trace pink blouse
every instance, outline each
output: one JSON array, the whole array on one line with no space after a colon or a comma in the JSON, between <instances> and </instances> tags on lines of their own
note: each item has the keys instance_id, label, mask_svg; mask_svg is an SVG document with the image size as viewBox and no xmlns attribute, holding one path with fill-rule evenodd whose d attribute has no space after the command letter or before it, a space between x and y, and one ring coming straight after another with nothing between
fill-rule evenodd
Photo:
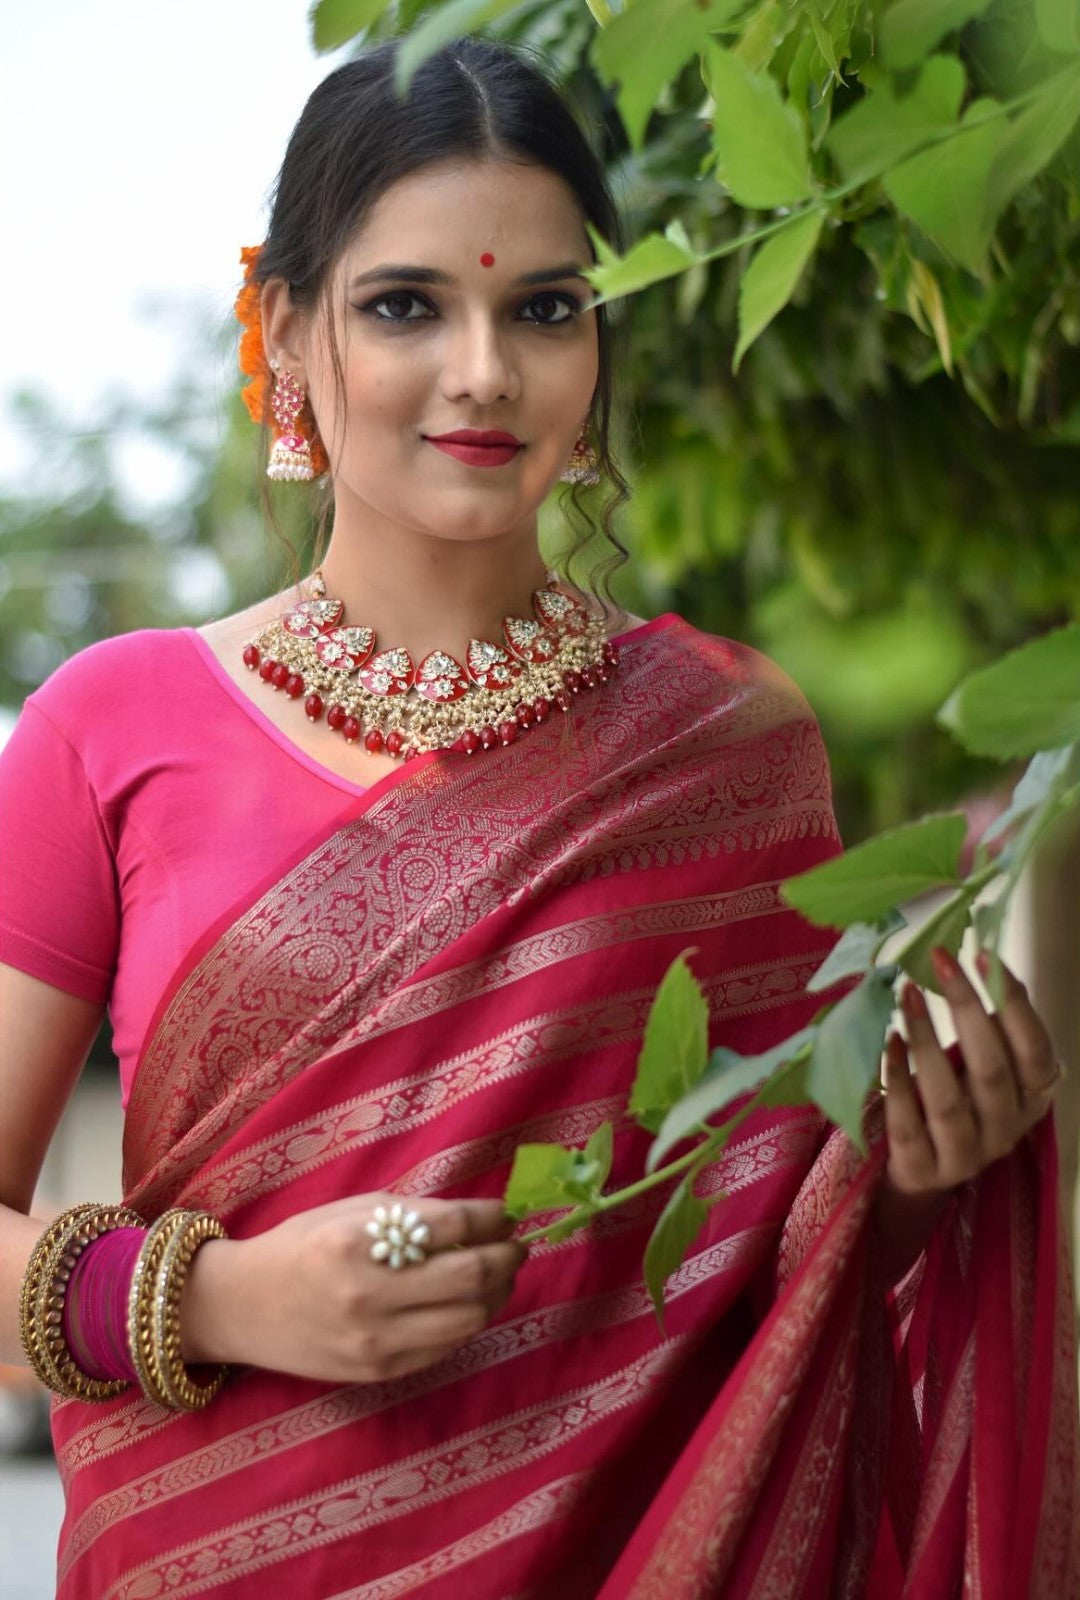
<instances>
[{"instance_id":1,"label":"pink blouse","mask_svg":"<svg viewBox=\"0 0 1080 1600\"><path fill-rule=\"evenodd\" d=\"M294 745L226 674L202 636L192 629L138 631L96 644L69 659L29 700L0 758L0 827L4 841L0 877L0 960L73 995L108 1005L125 1106L148 1026L169 980L196 940L278 868L331 828L366 790L330 772ZM668 614L620 636L643 635L676 620Z\"/></svg>"}]
</instances>

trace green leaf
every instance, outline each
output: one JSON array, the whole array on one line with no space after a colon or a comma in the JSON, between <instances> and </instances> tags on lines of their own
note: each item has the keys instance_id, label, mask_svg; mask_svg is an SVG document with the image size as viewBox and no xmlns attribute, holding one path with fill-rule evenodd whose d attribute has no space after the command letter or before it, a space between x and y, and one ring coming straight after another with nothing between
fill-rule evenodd
<instances>
[{"instance_id":1,"label":"green leaf","mask_svg":"<svg viewBox=\"0 0 1080 1600\"><path fill-rule=\"evenodd\" d=\"M1008 807L985 831L980 840L980 846L985 847L1001 837L1018 822L1040 807L1046 800L1076 779L1080 779L1080 745L1074 745L1038 752L1031 760L1014 789Z\"/></svg>"},{"instance_id":2,"label":"green leaf","mask_svg":"<svg viewBox=\"0 0 1080 1600\"><path fill-rule=\"evenodd\" d=\"M618 107L633 148L640 148L648 118L655 109L661 92L711 33L724 25L741 7L737 0L649 0L648 4L631 5L613 17L610 23L595 34L590 52L593 61L607 84L618 83Z\"/></svg>"},{"instance_id":3,"label":"green leaf","mask_svg":"<svg viewBox=\"0 0 1080 1600\"><path fill-rule=\"evenodd\" d=\"M1009 122L996 151L989 179L985 203L988 218L995 223L1006 206L1055 156L1080 118L1080 70L1071 68L1051 78L1033 102Z\"/></svg>"},{"instance_id":4,"label":"green leaf","mask_svg":"<svg viewBox=\"0 0 1080 1600\"><path fill-rule=\"evenodd\" d=\"M824 961L807 982L806 988L809 993L822 992L847 977L865 974L874 964L878 953L885 940L905 924L905 918L897 911L893 911L872 924L860 921L850 925L841 936Z\"/></svg>"},{"instance_id":5,"label":"green leaf","mask_svg":"<svg viewBox=\"0 0 1080 1600\"><path fill-rule=\"evenodd\" d=\"M940 944L954 957L958 954L964 936L971 921L971 909L975 897L974 892L959 891L946 899L915 931L911 940L895 953L895 961L916 983L935 992L940 992L940 985L930 959L930 950Z\"/></svg>"},{"instance_id":6,"label":"green leaf","mask_svg":"<svg viewBox=\"0 0 1080 1600\"><path fill-rule=\"evenodd\" d=\"M939 712L938 719L971 753L1009 760L1080 740L1080 624L1072 624L1025 644L989 666L967 676Z\"/></svg>"},{"instance_id":7,"label":"green leaf","mask_svg":"<svg viewBox=\"0 0 1080 1600\"><path fill-rule=\"evenodd\" d=\"M1067 53L1080 53L1080 9L1075 0L1036 0L1034 5L1036 25L1040 39L1051 51Z\"/></svg>"},{"instance_id":8,"label":"green leaf","mask_svg":"<svg viewBox=\"0 0 1080 1600\"><path fill-rule=\"evenodd\" d=\"M901 96L888 81L874 87L848 112L833 124L824 142L848 183L861 183L887 170L921 147L954 129L965 88L964 68L955 57L940 55L928 59L909 91Z\"/></svg>"},{"instance_id":9,"label":"green leaf","mask_svg":"<svg viewBox=\"0 0 1080 1600\"><path fill-rule=\"evenodd\" d=\"M903 70L916 66L944 34L959 28L988 9L992 0L899 0L883 15L879 35L880 48L887 66L892 70Z\"/></svg>"},{"instance_id":10,"label":"green leaf","mask_svg":"<svg viewBox=\"0 0 1080 1600\"><path fill-rule=\"evenodd\" d=\"M642 1126L655 1133L669 1108L700 1080L708 1064L708 1007L703 993L682 955L671 964L658 989L647 1019L642 1046L628 1108Z\"/></svg>"},{"instance_id":11,"label":"green leaf","mask_svg":"<svg viewBox=\"0 0 1080 1600\"><path fill-rule=\"evenodd\" d=\"M594 1164L596 1169L595 1186L598 1191L602 1191L610 1173L613 1159L613 1147L614 1131L612 1123L605 1121L599 1125L587 1142L584 1151L585 1161Z\"/></svg>"},{"instance_id":12,"label":"green leaf","mask_svg":"<svg viewBox=\"0 0 1080 1600\"><path fill-rule=\"evenodd\" d=\"M750 71L735 55L710 41L705 50L705 75L715 102L712 114L717 176L740 206L766 210L808 197L813 193L804 125L795 110L785 102L773 78Z\"/></svg>"},{"instance_id":13,"label":"green leaf","mask_svg":"<svg viewBox=\"0 0 1080 1600\"><path fill-rule=\"evenodd\" d=\"M687 1251L708 1219L710 1205L693 1194L693 1172L674 1190L656 1223L645 1250L644 1261L645 1280L654 1304L658 1320L663 1328L664 1288L667 1279L682 1263Z\"/></svg>"},{"instance_id":14,"label":"green leaf","mask_svg":"<svg viewBox=\"0 0 1080 1600\"><path fill-rule=\"evenodd\" d=\"M699 1130L708 1120L749 1090L754 1089L780 1067L808 1059L814 1029L808 1026L768 1050L752 1056L743 1056L725 1047L719 1047L712 1053L708 1070L702 1080L671 1108L663 1121L647 1158L647 1171L654 1171L673 1147ZM806 1099L791 1079L792 1099L765 1100L767 1104L800 1103Z\"/></svg>"},{"instance_id":15,"label":"green leaf","mask_svg":"<svg viewBox=\"0 0 1080 1600\"><path fill-rule=\"evenodd\" d=\"M599 1128L585 1149L565 1148L555 1144L523 1144L517 1148L504 1200L507 1213L519 1218L538 1211L561 1208L597 1199L607 1174L604 1164L604 1136ZM606 1159L610 1167L610 1150Z\"/></svg>"},{"instance_id":16,"label":"green leaf","mask_svg":"<svg viewBox=\"0 0 1080 1600\"><path fill-rule=\"evenodd\" d=\"M862 1149L862 1115L866 1094L879 1079L880 1061L887 1027L895 1006L889 973L878 969L869 975L822 1018L817 1027L805 1082L811 1099Z\"/></svg>"},{"instance_id":17,"label":"green leaf","mask_svg":"<svg viewBox=\"0 0 1080 1600\"><path fill-rule=\"evenodd\" d=\"M987 246L992 235L994 220L987 201L991 172L1008 127L1004 120L979 121L995 103L982 100L972 106L955 134L932 147L916 154L884 173L883 188L898 209L918 225L946 253L977 276L984 272Z\"/></svg>"},{"instance_id":18,"label":"green leaf","mask_svg":"<svg viewBox=\"0 0 1080 1600\"><path fill-rule=\"evenodd\" d=\"M401 38L396 60L395 84L399 95L404 97L414 75L427 59L453 40L476 32L486 24L514 8L521 0L448 0L429 13Z\"/></svg>"},{"instance_id":19,"label":"green leaf","mask_svg":"<svg viewBox=\"0 0 1080 1600\"><path fill-rule=\"evenodd\" d=\"M326 53L337 49L361 32L373 25L389 7L391 0L319 0L311 9L309 16L313 47L317 53Z\"/></svg>"},{"instance_id":20,"label":"green leaf","mask_svg":"<svg viewBox=\"0 0 1080 1600\"><path fill-rule=\"evenodd\" d=\"M813 210L792 220L788 226L759 245L741 280L739 296L739 334L733 361L733 370L737 370L745 351L790 299L804 269L818 242L825 215L823 210Z\"/></svg>"},{"instance_id":21,"label":"green leaf","mask_svg":"<svg viewBox=\"0 0 1080 1600\"><path fill-rule=\"evenodd\" d=\"M966 833L966 820L960 812L933 816L878 835L839 856L781 884L782 897L812 922L827 926L845 927L856 922L874 922L916 895L957 882L960 853Z\"/></svg>"},{"instance_id":22,"label":"green leaf","mask_svg":"<svg viewBox=\"0 0 1080 1600\"><path fill-rule=\"evenodd\" d=\"M653 283L685 271L698 261L698 256L675 238L654 233L637 242L626 255L620 257L590 228L598 263L586 271L586 276L601 299L607 300L633 293Z\"/></svg>"}]
</instances>

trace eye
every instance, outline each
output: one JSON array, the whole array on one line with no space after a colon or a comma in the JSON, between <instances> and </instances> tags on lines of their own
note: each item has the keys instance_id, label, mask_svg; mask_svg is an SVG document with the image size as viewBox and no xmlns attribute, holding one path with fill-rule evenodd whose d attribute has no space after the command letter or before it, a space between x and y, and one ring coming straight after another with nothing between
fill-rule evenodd
<instances>
[{"instance_id":1,"label":"eye","mask_svg":"<svg viewBox=\"0 0 1080 1600\"><path fill-rule=\"evenodd\" d=\"M378 297L361 308L366 313L381 321L393 323L411 322L428 319L434 314L428 302L412 291L400 290ZM409 308L419 308L417 315Z\"/></svg>"},{"instance_id":2,"label":"eye","mask_svg":"<svg viewBox=\"0 0 1080 1600\"><path fill-rule=\"evenodd\" d=\"M531 307L535 315L525 316L524 320L535 322L540 325L553 326L566 323L574 319L580 311L580 303L576 297L568 293L560 292L544 292L531 298L523 309L527 312Z\"/></svg>"}]
</instances>

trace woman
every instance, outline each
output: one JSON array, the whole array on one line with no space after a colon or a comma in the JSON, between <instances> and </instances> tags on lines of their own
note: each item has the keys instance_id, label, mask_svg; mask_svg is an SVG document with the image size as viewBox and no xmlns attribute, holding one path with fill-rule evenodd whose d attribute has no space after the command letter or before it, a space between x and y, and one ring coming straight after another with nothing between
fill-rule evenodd
<instances>
[{"instance_id":1,"label":"woman","mask_svg":"<svg viewBox=\"0 0 1080 1600\"><path fill-rule=\"evenodd\" d=\"M83 652L34 695L4 759L10 866L5 925L4 1359L16 1358L20 1307L38 1363L99 1400L61 1399L53 1424L67 1495L58 1587L62 1596L445 1596L937 1595L1069 1593L1076 1477L1067 1296L1055 1218L1050 1043L1018 983L995 1021L955 964L939 958L964 1057L957 1071L940 1049L917 989L906 997L907 1044L890 1044L885 1137L866 1164L807 1107L758 1116L699 1187L729 1193L671 1283L662 1335L640 1281L640 1259L659 1201L524 1256L498 1201L519 1141L582 1144L605 1118L619 1121L613 1183L640 1172L648 1138L623 1115L646 1011L665 967L687 945L710 1000L715 1038L747 1052L783 1038L814 1010L803 988L828 942L782 906L778 882L838 849L819 737L803 701L768 661L668 616L644 623L548 577L536 545L537 509L566 465L620 482L609 451L610 329L588 302L589 224L618 238L602 176L567 111L540 77L497 46L459 41L427 64L399 103L389 46L335 71L312 96L288 147L265 245L246 254L243 361L259 418L275 410L274 476L329 469L334 523L320 574L240 615L193 630L136 633ZM41 1158L107 1001L125 1087L125 1211L48 1229L28 1213Z\"/></svg>"}]
</instances>

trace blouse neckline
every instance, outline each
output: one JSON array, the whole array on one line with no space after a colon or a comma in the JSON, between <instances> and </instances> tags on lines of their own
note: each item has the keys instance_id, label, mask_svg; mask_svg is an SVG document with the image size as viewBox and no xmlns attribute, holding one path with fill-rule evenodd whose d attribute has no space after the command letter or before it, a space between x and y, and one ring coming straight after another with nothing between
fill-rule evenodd
<instances>
[{"instance_id":1,"label":"blouse neckline","mask_svg":"<svg viewBox=\"0 0 1080 1600\"><path fill-rule=\"evenodd\" d=\"M309 772L346 794L356 797L368 796L373 789L395 780L401 775L415 768L415 761L404 763L398 772L387 774L374 785L359 785L339 775L312 757L282 731L240 687L224 668L209 644L196 628L188 626L179 630L183 637L188 639L209 674L255 727L270 739L279 749ZM620 649L626 644L660 631L678 620L677 613L666 613L612 637L612 642Z\"/></svg>"}]
</instances>

